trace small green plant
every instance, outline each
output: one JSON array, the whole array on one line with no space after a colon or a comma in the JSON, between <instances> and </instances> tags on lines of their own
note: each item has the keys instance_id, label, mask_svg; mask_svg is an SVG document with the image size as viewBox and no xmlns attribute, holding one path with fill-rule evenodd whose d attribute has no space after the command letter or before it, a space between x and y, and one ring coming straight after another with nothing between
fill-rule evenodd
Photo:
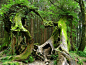
<instances>
[{"instance_id":1,"label":"small green plant","mask_svg":"<svg viewBox=\"0 0 86 65\"><path fill-rule=\"evenodd\" d=\"M83 64L82 60L78 58L78 62L77 63L81 65L83 65Z\"/></svg>"},{"instance_id":2,"label":"small green plant","mask_svg":"<svg viewBox=\"0 0 86 65\"><path fill-rule=\"evenodd\" d=\"M31 64L34 60L34 58L32 56L29 56L29 60L28 60Z\"/></svg>"},{"instance_id":3,"label":"small green plant","mask_svg":"<svg viewBox=\"0 0 86 65\"><path fill-rule=\"evenodd\" d=\"M86 54L86 46L83 52L85 52Z\"/></svg>"},{"instance_id":4,"label":"small green plant","mask_svg":"<svg viewBox=\"0 0 86 65\"><path fill-rule=\"evenodd\" d=\"M55 65L57 65L57 61L55 59L54 64Z\"/></svg>"},{"instance_id":5,"label":"small green plant","mask_svg":"<svg viewBox=\"0 0 86 65\"><path fill-rule=\"evenodd\" d=\"M58 55L59 54L55 55L54 54L51 56L55 61L57 59Z\"/></svg>"},{"instance_id":6,"label":"small green plant","mask_svg":"<svg viewBox=\"0 0 86 65\"><path fill-rule=\"evenodd\" d=\"M34 59L32 55L30 55L29 58L28 58L25 60L21 62L27 63L30 62L31 64L34 60Z\"/></svg>"},{"instance_id":7,"label":"small green plant","mask_svg":"<svg viewBox=\"0 0 86 65\"><path fill-rule=\"evenodd\" d=\"M84 62L86 62L86 59L83 59Z\"/></svg>"},{"instance_id":8,"label":"small green plant","mask_svg":"<svg viewBox=\"0 0 86 65\"><path fill-rule=\"evenodd\" d=\"M86 57L86 52L78 51L77 54L82 57Z\"/></svg>"},{"instance_id":9,"label":"small green plant","mask_svg":"<svg viewBox=\"0 0 86 65\"><path fill-rule=\"evenodd\" d=\"M7 57L2 57L4 58L0 59L0 62L4 63L12 60L10 58L12 57L10 56L5 56Z\"/></svg>"},{"instance_id":10,"label":"small green plant","mask_svg":"<svg viewBox=\"0 0 86 65\"><path fill-rule=\"evenodd\" d=\"M17 62L5 62L1 65L21 65Z\"/></svg>"},{"instance_id":11,"label":"small green plant","mask_svg":"<svg viewBox=\"0 0 86 65\"><path fill-rule=\"evenodd\" d=\"M23 61L26 63L28 63L28 60Z\"/></svg>"}]
</instances>

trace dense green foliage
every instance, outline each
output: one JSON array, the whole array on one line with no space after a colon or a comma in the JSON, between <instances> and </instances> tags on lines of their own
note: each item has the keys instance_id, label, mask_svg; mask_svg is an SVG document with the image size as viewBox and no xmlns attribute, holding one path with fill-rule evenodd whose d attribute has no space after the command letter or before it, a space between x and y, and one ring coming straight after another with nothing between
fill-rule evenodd
<instances>
[{"instance_id":1,"label":"dense green foliage","mask_svg":"<svg viewBox=\"0 0 86 65\"><path fill-rule=\"evenodd\" d=\"M79 56L86 57L86 52L78 51L77 53Z\"/></svg>"},{"instance_id":2,"label":"dense green foliage","mask_svg":"<svg viewBox=\"0 0 86 65\"><path fill-rule=\"evenodd\" d=\"M12 1L14 0L8 0L10 1L6 4L3 4L1 10L0 9L0 14L3 15L3 14L8 12L10 7L15 4L20 4L28 6L31 6L29 1L27 0L23 1L25 0L18 0ZM15 8L15 10L16 10L16 9Z\"/></svg>"}]
</instances>

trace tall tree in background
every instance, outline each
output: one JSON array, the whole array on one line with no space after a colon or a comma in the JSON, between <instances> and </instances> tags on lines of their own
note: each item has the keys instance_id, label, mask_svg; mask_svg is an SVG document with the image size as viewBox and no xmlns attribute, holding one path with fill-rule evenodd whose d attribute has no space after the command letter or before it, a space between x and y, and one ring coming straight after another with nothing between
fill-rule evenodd
<instances>
[{"instance_id":1,"label":"tall tree in background","mask_svg":"<svg viewBox=\"0 0 86 65\"><path fill-rule=\"evenodd\" d=\"M33 14L31 14L31 35L33 39L34 37L34 23L33 18ZM32 5L34 1L35 0L32 0Z\"/></svg>"},{"instance_id":2,"label":"tall tree in background","mask_svg":"<svg viewBox=\"0 0 86 65\"><path fill-rule=\"evenodd\" d=\"M79 48L80 51L83 51L85 47L86 43L86 28L85 15L85 8L84 1L82 0L74 0L79 3L80 8L81 12L82 25L82 33L81 40Z\"/></svg>"},{"instance_id":3,"label":"tall tree in background","mask_svg":"<svg viewBox=\"0 0 86 65\"><path fill-rule=\"evenodd\" d=\"M83 51L86 45L86 28L85 15L85 6L83 0L79 0L80 10L81 10L82 20L82 34L81 41L80 45L79 50Z\"/></svg>"}]
</instances>

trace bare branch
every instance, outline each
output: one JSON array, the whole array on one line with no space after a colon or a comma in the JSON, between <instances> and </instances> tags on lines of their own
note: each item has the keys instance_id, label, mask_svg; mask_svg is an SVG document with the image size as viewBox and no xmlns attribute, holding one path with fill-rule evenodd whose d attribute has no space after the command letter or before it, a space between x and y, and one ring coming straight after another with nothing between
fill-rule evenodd
<instances>
[{"instance_id":1,"label":"bare branch","mask_svg":"<svg viewBox=\"0 0 86 65\"><path fill-rule=\"evenodd\" d=\"M51 4L54 4L52 5L57 6L51 1L50 0Z\"/></svg>"}]
</instances>

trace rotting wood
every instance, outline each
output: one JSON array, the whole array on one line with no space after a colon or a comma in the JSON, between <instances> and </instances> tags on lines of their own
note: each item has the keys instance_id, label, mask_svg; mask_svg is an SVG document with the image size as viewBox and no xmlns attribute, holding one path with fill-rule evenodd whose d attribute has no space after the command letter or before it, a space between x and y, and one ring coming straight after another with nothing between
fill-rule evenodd
<instances>
[{"instance_id":1,"label":"rotting wood","mask_svg":"<svg viewBox=\"0 0 86 65\"><path fill-rule=\"evenodd\" d=\"M11 45L12 50L11 51L12 56L15 52L15 50L16 38L14 35L11 41L12 44Z\"/></svg>"}]
</instances>

